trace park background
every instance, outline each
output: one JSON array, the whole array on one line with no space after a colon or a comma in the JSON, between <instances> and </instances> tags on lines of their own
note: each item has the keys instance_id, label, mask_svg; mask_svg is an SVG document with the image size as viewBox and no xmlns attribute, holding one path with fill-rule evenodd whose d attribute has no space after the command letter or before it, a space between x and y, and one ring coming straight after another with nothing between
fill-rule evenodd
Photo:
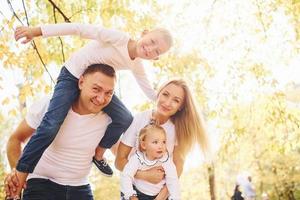
<instances>
[{"instance_id":1,"label":"park background","mask_svg":"<svg viewBox=\"0 0 300 200\"><path fill-rule=\"evenodd\" d=\"M175 43L171 50L157 61L145 63L151 82L156 88L165 81L174 77L181 77L189 81L199 107L206 120L213 150L212 162L205 160L197 147L189 156L180 180L183 200L230 199L236 182L243 176L251 174L257 195L257 199L261 199L262 194L267 194L270 199L292 200L300 198L300 95L299 91L300 59L300 0L168 0L162 1L130 0L0 0L0 145L1 149L0 164L0 199L4 199L3 180L9 169L6 156L6 143L9 136L25 114L28 106L35 100L51 92L60 69L66 59L75 51L88 42L76 36L69 36L45 39L37 38L31 44L23 45L13 39L15 27L22 25L36 26L40 24L71 22L101 24L106 27L117 29L127 32L134 38L138 38L143 30L158 27L165 27L173 33ZM130 73L122 72L118 74L117 94L134 113L153 107L141 91ZM119 175L116 169L113 178L102 177L93 166L90 178L96 200L119 199ZM108 155L110 164L113 165L113 157Z\"/></svg>"}]
</instances>

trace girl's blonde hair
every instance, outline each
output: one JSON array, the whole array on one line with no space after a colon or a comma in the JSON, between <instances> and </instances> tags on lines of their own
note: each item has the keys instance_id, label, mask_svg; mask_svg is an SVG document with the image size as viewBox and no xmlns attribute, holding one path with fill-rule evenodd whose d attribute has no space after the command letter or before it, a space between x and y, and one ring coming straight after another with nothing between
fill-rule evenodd
<instances>
[{"instance_id":1,"label":"girl's blonde hair","mask_svg":"<svg viewBox=\"0 0 300 200\"><path fill-rule=\"evenodd\" d=\"M156 132L161 132L165 134L163 135L166 135L165 131L161 126L154 124L148 124L150 125L146 125L145 127L140 130L139 136L139 140L138 140L139 142L138 147L139 151L143 152L144 151L146 150L141 147L141 142L144 141L145 141L147 135L150 135L148 134L158 131Z\"/></svg>"},{"instance_id":2,"label":"girl's blonde hair","mask_svg":"<svg viewBox=\"0 0 300 200\"><path fill-rule=\"evenodd\" d=\"M173 38L169 30L168 30L164 28L156 28L150 31L149 32L149 33L154 32L156 32L162 35L164 39L167 43L170 46L168 47L172 47L173 45Z\"/></svg>"},{"instance_id":3,"label":"girl's blonde hair","mask_svg":"<svg viewBox=\"0 0 300 200\"><path fill-rule=\"evenodd\" d=\"M177 86L182 88L184 92L184 100L182 105L180 109L171 117L171 121L174 123L175 127L177 141L181 156L185 157L187 153L191 150L194 144L198 143L205 156L209 154L209 146L206 129L205 130L204 121L194 102L194 99L186 82L182 79L175 79L170 81L169 81L162 86L157 94L160 94L163 89L167 86L173 84Z\"/></svg>"}]
</instances>

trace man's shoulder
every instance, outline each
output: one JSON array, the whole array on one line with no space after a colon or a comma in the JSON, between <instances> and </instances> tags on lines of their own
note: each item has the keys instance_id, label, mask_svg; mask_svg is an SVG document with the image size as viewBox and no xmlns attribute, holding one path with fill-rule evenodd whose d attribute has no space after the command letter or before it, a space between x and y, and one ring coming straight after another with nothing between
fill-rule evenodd
<instances>
[{"instance_id":1,"label":"man's shoulder","mask_svg":"<svg viewBox=\"0 0 300 200\"><path fill-rule=\"evenodd\" d=\"M48 107L50 102L51 96L47 95L48 96L45 96L41 98L34 101L31 105L28 111L28 112L35 113L46 112L46 111Z\"/></svg>"}]
</instances>

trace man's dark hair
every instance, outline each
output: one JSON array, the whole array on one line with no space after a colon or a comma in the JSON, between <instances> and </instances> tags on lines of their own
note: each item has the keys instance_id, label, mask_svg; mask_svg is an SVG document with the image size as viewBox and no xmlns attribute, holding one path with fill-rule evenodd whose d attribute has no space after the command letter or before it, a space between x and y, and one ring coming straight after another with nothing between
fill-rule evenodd
<instances>
[{"instance_id":1,"label":"man's dark hair","mask_svg":"<svg viewBox=\"0 0 300 200\"><path fill-rule=\"evenodd\" d=\"M86 70L83 72L83 76L87 75L88 74L92 74L96 72L100 72L110 77L116 78L116 74L114 69L110 66L105 64L95 64L88 66Z\"/></svg>"}]
</instances>

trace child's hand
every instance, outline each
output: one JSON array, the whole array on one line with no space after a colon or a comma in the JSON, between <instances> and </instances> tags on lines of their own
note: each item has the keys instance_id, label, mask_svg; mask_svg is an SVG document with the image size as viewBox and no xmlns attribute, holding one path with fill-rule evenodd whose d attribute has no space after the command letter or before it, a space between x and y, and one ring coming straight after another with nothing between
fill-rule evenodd
<instances>
[{"instance_id":1,"label":"child's hand","mask_svg":"<svg viewBox=\"0 0 300 200\"><path fill-rule=\"evenodd\" d=\"M17 41L22 38L27 38L20 43L25 44L29 42L35 37L43 35L42 34L41 29L40 27L36 27L30 28L32 27L21 26L16 28L15 34L14 36L16 41Z\"/></svg>"}]
</instances>

